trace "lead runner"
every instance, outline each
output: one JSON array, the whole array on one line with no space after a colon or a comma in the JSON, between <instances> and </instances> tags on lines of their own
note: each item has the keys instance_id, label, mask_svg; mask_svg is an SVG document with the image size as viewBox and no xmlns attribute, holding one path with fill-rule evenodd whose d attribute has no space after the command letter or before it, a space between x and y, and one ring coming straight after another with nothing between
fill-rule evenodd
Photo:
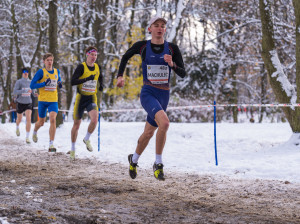
<instances>
[{"instance_id":1,"label":"lead runner","mask_svg":"<svg viewBox=\"0 0 300 224\"><path fill-rule=\"evenodd\" d=\"M140 96L140 100L143 107L147 113L147 121L142 135L139 137L137 146L134 154L128 154L129 168L130 178L135 179L137 175L137 166L139 158L147 146L156 129L158 128L156 135L156 158L153 167L154 177L159 180L165 180L163 169L162 155L164 146L166 141L166 136L169 126L169 120L166 113L167 106L169 101L170 79L170 74L172 70L183 79L186 75L186 73L181 53L177 45L164 40L164 36L166 32L166 25L167 21L161 17L153 17L149 23L148 31L151 33L151 40L145 41L138 41L130 48L126 52L123 56L120 64L117 79L117 87L123 87L125 83L123 75L127 62L133 55L138 54L142 57L143 85Z\"/></svg>"}]
</instances>

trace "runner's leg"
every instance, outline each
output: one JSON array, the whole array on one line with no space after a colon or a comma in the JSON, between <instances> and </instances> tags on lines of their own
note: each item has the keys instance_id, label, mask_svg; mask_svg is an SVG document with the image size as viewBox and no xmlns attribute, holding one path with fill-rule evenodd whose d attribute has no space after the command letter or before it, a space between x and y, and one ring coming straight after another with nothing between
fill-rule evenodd
<instances>
[{"instance_id":1,"label":"runner's leg","mask_svg":"<svg viewBox=\"0 0 300 224\"><path fill-rule=\"evenodd\" d=\"M56 130L56 119L57 113L53 111L52 110L49 114L50 126L49 131L50 141L54 141Z\"/></svg>"},{"instance_id":2,"label":"runner's leg","mask_svg":"<svg viewBox=\"0 0 300 224\"><path fill-rule=\"evenodd\" d=\"M166 141L166 136L169 126L169 120L166 114L163 110L161 110L157 112L155 116L155 120L158 125L158 129L156 135L156 154L161 155L163 151L164 146Z\"/></svg>"},{"instance_id":3,"label":"runner's leg","mask_svg":"<svg viewBox=\"0 0 300 224\"><path fill-rule=\"evenodd\" d=\"M136 149L136 153L139 155L141 155L147 146L150 140L154 134L154 133L157 128L151 125L147 122L146 122L144 130L141 136L139 137L138 142Z\"/></svg>"},{"instance_id":4,"label":"runner's leg","mask_svg":"<svg viewBox=\"0 0 300 224\"><path fill-rule=\"evenodd\" d=\"M29 110L29 109L25 111L26 121L26 132L30 132L31 126L31 118L32 110Z\"/></svg>"}]
</instances>

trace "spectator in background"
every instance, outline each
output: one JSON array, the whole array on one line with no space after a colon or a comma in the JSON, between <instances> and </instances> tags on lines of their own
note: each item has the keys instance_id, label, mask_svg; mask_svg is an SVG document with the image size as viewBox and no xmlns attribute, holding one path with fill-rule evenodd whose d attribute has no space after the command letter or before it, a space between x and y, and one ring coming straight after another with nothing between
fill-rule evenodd
<instances>
[{"instance_id":1,"label":"spectator in background","mask_svg":"<svg viewBox=\"0 0 300 224\"><path fill-rule=\"evenodd\" d=\"M16 122L16 116L17 118L16 111L16 105L15 98L13 98L9 105L9 109L12 110L10 114L11 114L11 122L14 123Z\"/></svg>"}]
</instances>

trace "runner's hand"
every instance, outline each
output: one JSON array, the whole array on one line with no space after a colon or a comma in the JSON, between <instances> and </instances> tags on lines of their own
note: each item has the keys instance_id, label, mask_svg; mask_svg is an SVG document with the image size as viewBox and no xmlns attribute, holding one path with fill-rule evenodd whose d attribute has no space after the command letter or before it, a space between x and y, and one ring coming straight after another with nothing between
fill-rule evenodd
<instances>
[{"instance_id":1,"label":"runner's hand","mask_svg":"<svg viewBox=\"0 0 300 224\"><path fill-rule=\"evenodd\" d=\"M62 87L62 82L60 81L58 81L58 85L61 90Z\"/></svg>"},{"instance_id":2,"label":"runner's hand","mask_svg":"<svg viewBox=\"0 0 300 224\"><path fill-rule=\"evenodd\" d=\"M119 76L117 80L117 87L123 87L124 86L125 82L124 78L121 76Z\"/></svg>"},{"instance_id":3,"label":"runner's hand","mask_svg":"<svg viewBox=\"0 0 300 224\"><path fill-rule=\"evenodd\" d=\"M172 56L167 54L165 54L164 57L165 62L168 63L169 66L172 67L174 66L174 64L172 60Z\"/></svg>"},{"instance_id":4,"label":"runner's hand","mask_svg":"<svg viewBox=\"0 0 300 224\"><path fill-rule=\"evenodd\" d=\"M45 79L45 86L49 85L51 83L51 79L49 77L46 81Z\"/></svg>"},{"instance_id":5,"label":"runner's hand","mask_svg":"<svg viewBox=\"0 0 300 224\"><path fill-rule=\"evenodd\" d=\"M85 81L94 80L95 75L91 75L85 79L87 80Z\"/></svg>"}]
</instances>

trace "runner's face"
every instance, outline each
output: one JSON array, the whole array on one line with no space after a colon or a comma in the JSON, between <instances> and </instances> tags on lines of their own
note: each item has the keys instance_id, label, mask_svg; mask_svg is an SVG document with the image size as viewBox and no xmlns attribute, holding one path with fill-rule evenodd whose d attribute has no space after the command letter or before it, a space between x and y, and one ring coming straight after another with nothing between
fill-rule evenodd
<instances>
[{"instance_id":1,"label":"runner's face","mask_svg":"<svg viewBox=\"0 0 300 224\"><path fill-rule=\"evenodd\" d=\"M87 62L90 64L96 63L95 62L97 58L97 52L91 52L87 57Z\"/></svg>"},{"instance_id":2,"label":"runner's face","mask_svg":"<svg viewBox=\"0 0 300 224\"><path fill-rule=\"evenodd\" d=\"M26 73L22 73L23 77L24 78L26 78L24 79L28 78L28 72L24 72Z\"/></svg>"},{"instance_id":3,"label":"runner's face","mask_svg":"<svg viewBox=\"0 0 300 224\"><path fill-rule=\"evenodd\" d=\"M151 32L152 37L159 38L163 38L164 35L166 31L166 25L164 21L158 20L149 27L149 32Z\"/></svg>"},{"instance_id":4,"label":"runner's face","mask_svg":"<svg viewBox=\"0 0 300 224\"><path fill-rule=\"evenodd\" d=\"M53 62L54 62L54 58L53 57L49 57L45 59L44 62L45 66L47 70L52 70Z\"/></svg>"}]
</instances>

